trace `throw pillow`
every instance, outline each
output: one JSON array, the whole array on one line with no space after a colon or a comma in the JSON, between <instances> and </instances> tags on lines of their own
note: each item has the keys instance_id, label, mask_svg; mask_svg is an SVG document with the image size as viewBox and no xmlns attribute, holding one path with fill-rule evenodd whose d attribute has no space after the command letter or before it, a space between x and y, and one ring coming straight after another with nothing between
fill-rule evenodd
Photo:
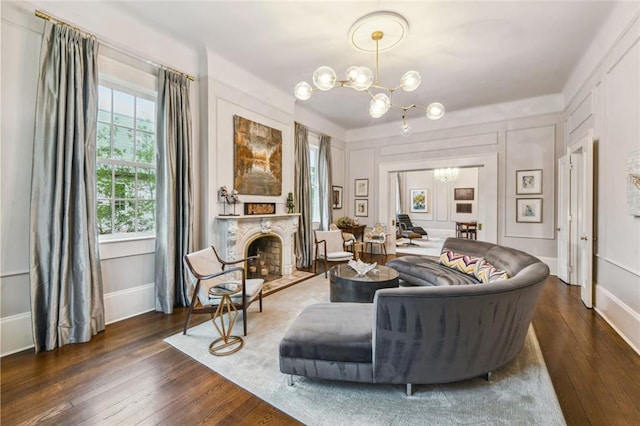
<instances>
[{"instance_id":1,"label":"throw pillow","mask_svg":"<svg viewBox=\"0 0 640 426\"><path fill-rule=\"evenodd\" d=\"M504 280L510 278L507 272L503 270L496 268L495 266L483 259L481 262L476 263L476 267L474 271L474 275L480 282L485 284L501 280Z\"/></svg>"},{"instance_id":2,"label":"throw pillow","mask_svg":"<svg viewBox=\"0 0 640 426\"><path fill-rule=\"evenodd\" d=\"M482 258L461 254L448 249L442 251L440 258L440 264L459 271L477 278L475 274L476 265L485 260Z\"/></svg>"}]
</instances>

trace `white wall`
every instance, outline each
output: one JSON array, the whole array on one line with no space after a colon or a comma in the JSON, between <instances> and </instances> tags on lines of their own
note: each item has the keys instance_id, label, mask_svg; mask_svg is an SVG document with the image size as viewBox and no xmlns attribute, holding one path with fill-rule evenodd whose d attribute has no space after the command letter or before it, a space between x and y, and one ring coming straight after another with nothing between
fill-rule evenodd
<instances>
[{"instance_id":1,"label":"white wall","mask_svg":"<svg viewBox=\"0 0 640 426\"><path fill-rule=\"evenodd\" d=\"M571 144L579 139L589 128L593 129L596 141L595 212L595 284L594 308L640 353L640 217L631 216L626 210L627 154L640 149L640 43L639 3L621 3L613 12L573 73L565 89L565 95L570 102L567 108L567 143Z\"/></svg>"},{"instance_id":2,"label":"white wall","mask_svg":"<svg viewBox=\"0 0 640 426\"><path fill-rule=\"evenodd\" d=\"M434 170L429 170L405 172L403 206L402 211L410 216L413 224L422 227L426 230L448 230L451 235L457 221L478 221L478 167L459 168L459 176L454 182L444 183L434 180ZM411 212L411 193L412 189L427 189L428 195L427 212ZM474 195L473 200L454 200L455 188L473 188ZM456 204L460 203L471 204L471 213L457 213Z\"/></svg>"}]
</instances>

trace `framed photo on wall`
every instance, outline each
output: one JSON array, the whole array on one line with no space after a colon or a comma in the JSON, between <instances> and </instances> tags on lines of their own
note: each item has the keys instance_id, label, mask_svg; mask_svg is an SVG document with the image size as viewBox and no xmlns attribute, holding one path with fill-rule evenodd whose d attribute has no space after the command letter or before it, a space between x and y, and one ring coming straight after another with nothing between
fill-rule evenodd
<instances>
[{"instance_id":1,"label":"framed photo on wall","mask_svg":"<svg viewBox=\"0 0 640 426\"><path fill-rule=\"evenodd\" d=\"M332 201L333 209L342 209L343 191L343 187L341 186L332 186Z\"/></svg>"},{"instance_id":2,"label":"framed photo on wall","mask_svg":"<svg viewBox=\"0 0 640 426\"><path fill-rule=\"evenodd\" d=\"M472 214L472 204L470 203L456 203L456 213Z\"/></svg>"},{"instance_id":3,"label":"framed photo on wall","mask_svg":"<svg viewBox=\"0 0 640 426\"><path fill-rule=\"evenodd\" d=\"M368 195L368 179L355 179L355 197L367 197Z\"/></svg>"},{"instance_id":4,"label":"framed photo on wall","mask_svg":"<svg viewBox=\"0 0 640 426\"><path fill-rule=\"evenodd\" d=\"M366 199L356 199L355 202L355 216L364 217L368 217L368 200Z\"/></svg>"},{"instance_id":5,"label":"framed photo on wall","mask_svg":"<svg viewBox=\"0 0 640 426\"><path fill-rule=\"evenodd\" d=\"M520 195L525 194L542 194L542 169L538 169L534 170L520 170L516 171L516 194Z\"/></svg>"},{"instance_id":6,"label":"framed photo on wall","mask_svg":"<svg viewBox=\"0 0 640 426\"><path fill-rule=\"evenodd\" d=\"M474 188L454 188L454 200L474 200Z\"/></svg>"},{"instance_id":7,"label":"framed photo on wall","mask_svg":"<svg viewBox=\"0 0 640 426\"><path fill-rule=\"evenodd\" d=\"M411 206L410 211L413 212L428 213L428 189L414 189L410 191L411 195Z\"/></svg>"},{"instance_id":8,"label":"framed photo on wall","mask_svg":"<svg viewBox=\"0 0 640 426\"><path fill-rule=\"evenodd\" d=\"M517 198L516 201L516 222L542 223L542 198Z\"/></svg>"}]
</instances>

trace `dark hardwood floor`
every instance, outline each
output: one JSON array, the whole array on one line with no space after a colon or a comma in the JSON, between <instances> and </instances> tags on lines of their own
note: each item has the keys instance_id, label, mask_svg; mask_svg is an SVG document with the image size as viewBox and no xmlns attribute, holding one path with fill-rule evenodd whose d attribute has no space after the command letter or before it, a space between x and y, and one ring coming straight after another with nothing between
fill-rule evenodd
<instances>
[{"instance_id":1,"label":"dark hardwood floor","mask_svg":"<svg viewBox=\"0 0 640 426\"><path fill-rule=\"evenodd\" d=\"M1 361L1 425L40 424L240 424L277 425L298 424L295 420L164 343L163 338L181 331L186 311L178 308L172 315L149 313L109 325L89 343L65 346L54 351L34 355L32 350L4 357ZM569 425L640 425L640 358L595 311L584 308L579 298L579 288L567 286L554 277L549 277L533 324L566 420ZM207 320L206 315L198 315L193 323ZM268 310L268 297L264 305Z\"/></svg>"}]
</instances>

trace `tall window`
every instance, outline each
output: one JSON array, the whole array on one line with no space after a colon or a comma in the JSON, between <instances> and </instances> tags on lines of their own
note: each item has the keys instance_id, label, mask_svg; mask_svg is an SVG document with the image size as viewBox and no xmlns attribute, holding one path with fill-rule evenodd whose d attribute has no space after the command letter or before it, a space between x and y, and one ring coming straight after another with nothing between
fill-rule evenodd
<instances>
[{"instance_id":1,"label":"tall window","mask_svg":"<svg viewBox=\"0 0 640 426\"><path fill-rule=\"evenodd\" d=\"M97 131L97 197L98 231L101 236L113 235L152 234L155 229L156 157L156 98L147 94L106 82L101 82L99 89L99 105Z\"/></svg>"},{"instance_id":2,"label":"tall window","mask_svg":"<svg viewBox=\"0 0 640 426\"><path fill-rule=\"evenodd\" d=\"M318 165L319 151L319 147L316 145L310 145L310 169L311 191L312 222L320 222L320 211L319 188ZM308 135L310 140L312 138L311 134Z\"/></svg>"}]
</instances>

